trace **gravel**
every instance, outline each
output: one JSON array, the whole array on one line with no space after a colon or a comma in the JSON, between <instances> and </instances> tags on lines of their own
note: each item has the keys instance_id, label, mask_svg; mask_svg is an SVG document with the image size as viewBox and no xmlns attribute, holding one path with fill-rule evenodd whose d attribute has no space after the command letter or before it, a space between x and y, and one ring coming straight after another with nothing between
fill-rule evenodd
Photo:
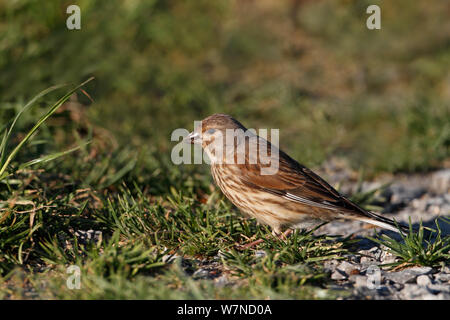
<instances>
[{"instance_id":1,"label":"gravel","mask_svg":"<svg viewBox=\"0 0 450 320\"><path fill-rule=\"evenodd\" d=\"M430 276L426 275L419 275L416 280L416 281L419 286L427 286L431 284L431 280Z\"/></svg>"},{"instance_id":2,"label":"gravel","mask_svg":"<svg viewBox=\"0 0 450 320\"><path fill-rule=\"evenodd\" d=\"M393 299L444 300L450 299L450 264L440 268L422 267L415 267L394 271L384 270L381 265L395 262L396 258L384 248L364 238L368 235L373 235L373 229L367 229L363 223L346 221L341 223L336 221L321 227L315 234L338 234L344 236L352 235L360 239L358 254L344 262L335 260L327 261L324 266L325 271L329 272L332 280L341 286L348 286L352 291L352 295L348 299ZM384 192L380 192L377 204L383 207L382 213L386 216L407 225L410 218L414 227L418 227L421 220L424 226L435 227L434 220L450 216L450 169L443 169L427 175L403 175L389 179L394 182ZM385 180L361 184L362 191L368 191L379 187L389 181ZM346 184L344 180L342 191L350 193L355 191L355 184L353 180ZM443 222L439 222L443 235L450 235L450 224ZM396 239L402 240L395 232L378 229L378 231ZM351 174L344 174L342 167L339 172L339 178L346 177L351 177ZM331 289L336 285L330 285Z\"/></svg>"},{"instance_id":3,"label":"gravel","mask_svg":"<svg viewBox=\"0 0 450 320\"><path fill-rule=\"evenodd\" d=\"M81 244L96 243L102 240L102 232L97 230L91 230L79 230L75 231L75 236L76 236L79 243Z\"/></svg>"},{"instance_id":4,"label":"gravel","mask_svg":"<svg viewBox=\"0 0 450 320\"><path fill-rule=\"evenodd\" d=\"M430 189L435 192L437 193L444 194L449 194L450 192L450 170L448 169L444 169L442 170L436 171L436 172L432 174L431 178Z\"/></svg>"},{"instance_id":5,"label":"gravel","mask_svg":"<svg viewBox=\"0 0 450 320\"><path fill-rule=\"evenodd\" d=\"M347 279L347 275L343 272L338 270L335 270L331 275L331 279L336 280L343 280Z\"/></svg>"},{"instance_id":6,"label":"gravel","mask_svg":"<svg viewBox=\"0 0 450 320\"><path fill-rule=\"evenodd\" d=\"M329 273L333 283L328 284L328 289L339 290L350 290L352 295L340 298L348 299L399 300L405 299L424 300L450 300L450 265L437 268L425 267L413 267L400 270L387 270L381 265L397 262L396 257L387 251L387 249L365 238L374 234L374 229L370 229L363 223L349 221L343 222L336 221L328 224L317 230L316 234L329 234L346 236L351 235L360 239L356 253L345 257L346 261L338 260L324 261L324 271ZM382 206L384 215L397 221L407 224L410 218L416 228L421 220L425 226L434 227L434 219L450 216L450 169L445 169L426 175L405 175L394 178L395 182L379 195L380 199L376 204ZM222 287L233 283L228 276L220 272L220 266L213 263L196 261L197 269L189 273L195 279L212 279L217 287ZM386 183L386 181L376 181L362 184L363 190L369 191ZM339 166L337 182L344 178L354 179L354 175L345 172L343 168ZM439 224L444 235L450 234L450 224L444 222ZM346 184L344 180L343 190L354 191L354 182ZM378 231L400 240L397 234L391 231L379 230ZM262 258L267 254L260 249L254 252L256 258ZM180 257L169 256L163 257L163 261L170 263ZM219 252L218 261L223 253Z\"/></svg>"},{"instance_id":7,"label":"gravel","mask_svg":"<svg viewBox=\"0 0 450 320\"><path fill-rule=\"evenodd\" d=\"M386 279L400 284L411 283L415 282L417 277L420 275L425 275L429 274L432 270L432 268L430 267L412 267L414 268L409 268L401 271L395 272L386 272L384 276L385 278Z\"/></svg>"}]
</instances>

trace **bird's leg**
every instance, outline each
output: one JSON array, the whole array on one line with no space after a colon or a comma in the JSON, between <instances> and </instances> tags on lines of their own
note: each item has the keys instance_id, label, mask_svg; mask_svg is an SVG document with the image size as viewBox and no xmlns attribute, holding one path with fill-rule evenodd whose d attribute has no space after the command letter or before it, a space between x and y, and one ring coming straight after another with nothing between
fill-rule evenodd
<instances>
[{"instance_id":1,"label":"bird's leg","mask_svg":"<svg viewBox=\"0 0 450 320\"><path fill-rule=\"evenodd\" d=\"M274 229L272 232L272 234L281 240L286 240L288 236L292 233L293 230L292 229L288 229L282 233L278 230L280 229ZM264 242L264 239L259 239L249 243L239 247L242 249L247 249L255 246L260 244L260 243Z\"/></svg>"},{"instance_id":2,"label":"bird's leg","mask_svg":"<svg viewBox=\"0 0 450 320\"><path fill-rule=\"evenodd\" d=\"M286 240L290 235L293 231L293 229L288 229L280 235L279 238L283 240Z\"/></svg>"},{"instance_id":3,"label":"bird's leg","mask_svg":"<svg viewBox=\"0 0 450 320\"><path fill-rule=\"evenodd\" d=\"M241 249L247 249L255 246L263 242L265 240L261 239L259 239L257 240L244 245L238 247Z\"/></svg>"}]
</instances>

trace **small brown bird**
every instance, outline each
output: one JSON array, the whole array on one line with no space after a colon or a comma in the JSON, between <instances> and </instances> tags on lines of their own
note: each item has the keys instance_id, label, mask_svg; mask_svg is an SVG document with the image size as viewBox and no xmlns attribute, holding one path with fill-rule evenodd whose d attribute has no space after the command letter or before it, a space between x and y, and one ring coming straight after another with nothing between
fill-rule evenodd
<instances>
[{"instance_id":1,"label":"small brown bird","mask_svg":"<svg viewBox=\"0 0 450 320\"><path fill-rule=\"evenodd\" d=\"M239 122L230 116L223 114L215 114L202 120L201 124L184 139L191 143L200 144L210 159L212 175L216 183L228 199L243 212L254 218L261 223L268 225L273 229L274 234L279 235L285 229L301 229L314 226L322 222L343 219L357 220L397 232L396 225L393 221L378 214L365 210L339 193L324 180L312 171L299 163L269 142L247 129Z\"/></svg>"}]
</instances>

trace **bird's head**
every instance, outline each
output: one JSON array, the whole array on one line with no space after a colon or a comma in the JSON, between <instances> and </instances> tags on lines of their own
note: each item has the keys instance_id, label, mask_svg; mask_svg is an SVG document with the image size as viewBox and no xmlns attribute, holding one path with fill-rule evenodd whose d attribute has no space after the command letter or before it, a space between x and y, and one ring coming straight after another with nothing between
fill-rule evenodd
<instances>
[{"instance_id":1,"label":"bird's head","mask_svg":"<svg viewBox=\"0 0 450 320\"><path fill-rule=\"evenodd\" d=\"M235 145L240 142L235 141L235 138L232 139L233 141L227 141L227 134L233 134L238 131L243 132L248 130L238 121L229 115L223 114L214 114L201 121L201 125L197 126L184 140L190 143L201 145L212 161L217 157L217 150L223 151L225 146L231 143Z\"/></svg>"}]
</instances>

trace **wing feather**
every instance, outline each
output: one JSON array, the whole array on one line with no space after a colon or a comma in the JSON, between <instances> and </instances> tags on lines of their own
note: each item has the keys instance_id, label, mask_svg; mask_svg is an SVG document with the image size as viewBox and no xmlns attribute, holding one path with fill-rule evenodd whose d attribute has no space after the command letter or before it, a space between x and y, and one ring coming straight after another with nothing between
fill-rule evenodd
<instances>
[{"instance_id":1,"label":"wing feather","mask_svg":"<svg viewBox=\"0 0 450 320\"><path fill-rule=\"evenodd\" d=\"M251 186L256 189L280 196L287 200L315 207L337 211L345 211L358 215L373 218L375 217L343 196L323 179L312 171L299 163L277 148L279 155L272 155L268 149L268 153L272 160L279 160L278 173L271 175L261 175L262 167L259 162L255 164L251 164L247 163L235 166L241 171L236 175L243 183ZM270 142L266 145L270 148Z\"/></svg>"}]
</instances>

